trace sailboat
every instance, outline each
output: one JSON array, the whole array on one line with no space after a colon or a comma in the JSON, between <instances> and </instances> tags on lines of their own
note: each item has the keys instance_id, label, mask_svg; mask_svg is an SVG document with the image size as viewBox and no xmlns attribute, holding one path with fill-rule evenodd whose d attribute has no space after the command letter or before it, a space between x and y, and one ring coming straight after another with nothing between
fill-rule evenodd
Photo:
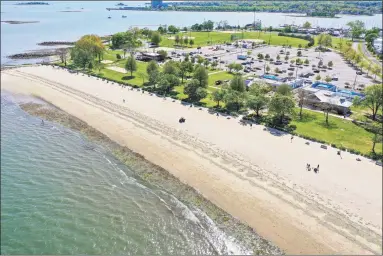
<instances>
[{"instance_id":1,"label":"sailboat","mask_svg":"<svg viewBox=\"0 0 383 256\"><path fill-rule=\"evenodd\" d=\"M127 18L127 16L123 15L122 14L122 18Z\"/></svg>"},{"instance_id":2,"label":"sailboat","mask_svg":"<svg viewBox=\"0 0 383 256\"><path fill-rule=\"evenodd\" d=\"M108 19L111 19L111 16L108 16Z\"/></svg>"}]
</instances>

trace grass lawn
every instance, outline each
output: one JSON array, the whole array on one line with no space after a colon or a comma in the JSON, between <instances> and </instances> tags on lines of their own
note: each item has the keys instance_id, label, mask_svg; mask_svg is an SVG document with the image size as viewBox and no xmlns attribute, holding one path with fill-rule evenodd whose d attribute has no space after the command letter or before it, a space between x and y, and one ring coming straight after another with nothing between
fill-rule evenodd
<instances>
[{"instance_id":1,"label":"grass lawn","mask_svg":"<svg viewBox=\"0 0 383 256\"><path fill-rule=\"evenodd\" d=\"M130 72L126 73L127 74L123 73L105 68L101 70L101 72L105 78L110 78L116 80L120 82L127 82L134 85L141 86L142 86L143 82L142 78L138 76L139 72L142 72L146 74L146 70L147 64L146 62L137 61L137 71L133 72L133 78L130 77ZM125 62L125 60L120 60L109 66L116 66L122 68L124 68ZM145 81L147 81L146 78Z\"/></svg>"},{"instance_id":2,"label":"grass lawn","mask_svg":"<svg viewBox=\"0 0 383 256\"><path fill-rule=\"evenodd\" d=\"M288 37L278 36L278 33L272 32L270 36L270 33L266 32L241 32L235 33L239 38L250 39L257 39L267 41L268 43L270 37L270 43L272 45L279 45L288 44L294 47L298 47L299 44L306 45L308 42L302 39ZM193 47L204 46L208 45L208 41L210 41L214 44L221 44L225 42L230 42L231 36L232 33L212 32L191 32L189 33L180 33L177 35L184 36L189 36L194 37L194 43ZM159 46L174 48L174 39L168 39L168 38L176 35L166 35L162 36L162 40Z\"/></svg>"},{"instance_id":3,"label":"grass lawn","mask_svg":"<svg viewBox=\"0 0 383 256\"><path fill-rule=\"evenodd\" d=\"M215 83L218 80L224 81L225 80L231 80L234 76L233 74L226 71L222 71L218 73L214 73L210 75L209 74L209 79L208 86L216 86Z\"/></svg>"},{"instance_id":4,"label":"grass lawn","mask_svg":"<svg viewBox=\"0 0 383 256\"><path fill-rule=\"evenodd\" d=\"M270 39L270 45L281 45L285 44L290 45L293 47L298 47L299 44L303 44L301 45L304 46L309 42L307 41L302 39L289 37L282 36L278 36L278 33L274 32L268 33L270 32L244 32L244 38L247 39L256 39L263 40L267 43L268 43Z\"/></svg>"},{"instance_id":5,"label":"grass lawn","mask_svg":"<svg viewBox=\"0 0 383 256\"><path fill-rule=\"evenodd\" d=\"M295 132L300 135L303 135L325 141L330 144L334 144L338 147L344 146L342 147L354 149L366 154L372 151L372 140L373 134L347 120L329 116L329 126L326 126L324 114L307 110L303 110L304 117L301 121L298 116L294 117L291 123L297 126ZM377 144L375 148L377 153L382 153L382 144ZM296 111L298 114L299 110Z\"/></svg>"}]
</instances>

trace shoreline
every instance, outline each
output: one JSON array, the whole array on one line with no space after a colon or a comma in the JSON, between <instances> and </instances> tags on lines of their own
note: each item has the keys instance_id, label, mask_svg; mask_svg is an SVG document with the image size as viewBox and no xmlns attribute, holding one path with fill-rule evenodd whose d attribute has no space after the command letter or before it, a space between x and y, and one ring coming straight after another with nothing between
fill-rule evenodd
<instances>
[{"instance_id":1,"label":"shoreline","mask_svg":"<svg viewBox=\"0 0 383 256\"><path fill-rule=\"evenodd\" d=\"M28 67L2 71L2 84L4 89L8 89L15 93L33 94L43 98L103 133L112 140L119 141L121 145L129 145L131 149L172 174L182 182L192 187L212 203L251 227L264 238L271 241L289 254L306 254L353 253L368 254L381 252L381 184L377 183L381 177L381 170L364 158L359 168L350 155L346 153L341 161L334 155L320 149L305 146L302 138L296 138L292 145L287 138L274 137L262 131L262 127L258 126L252 130L241 126L234 120L219 119L202 111L187 108L172 102L98 81L94 78L90 78L47 67ZM306 158L320 163L325 170L314 179L314 174L299 170L301 160ZM181 113L185 114L187 121L181 128L175 118ZM251 145L245 142L254 139L262 148ZM124 107L121 101L121 95L126 95L128 100ZM362 191L358 188L368 180L370 184ZM290 144L289 155L281 153ZM353 201L351 204L346 202L351 192ZM364 170L363 175L359 177L360 168ZM226 135L230 131L233 139Z\"/></svg>"},{"instance_id":2,"label":"shoreline","mask_svg":"<svg viewBox=\"0 0 383 256\"><path fill-rule=\"evenodd\" d=\"M41 118L47 121L53 122L84 135L88 140L105 148L115 157L135 173L135 175L141 179L175 197L183 203L190 207L194 207L204 212L218 225L221 230L235 239L237 243L243 247L247 247L256 255L274 254L283 255L282 251L258 235L254 230L240 222L201 196L196 190L191 187L186 185L162 168L146 160L145 157L132 151L128 148L120 145L74 116L70 115L53 104L39 97L31 96L31 100L24 99L18 104L23 111L33 116Z\"/></svg>"}]
</instances>

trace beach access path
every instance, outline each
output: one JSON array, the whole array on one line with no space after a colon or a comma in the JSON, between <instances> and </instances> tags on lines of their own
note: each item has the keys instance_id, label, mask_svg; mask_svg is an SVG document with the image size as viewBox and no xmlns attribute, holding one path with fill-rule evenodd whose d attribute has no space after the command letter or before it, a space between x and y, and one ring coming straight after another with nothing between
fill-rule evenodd
<instances>
[{"instance_id":1,"label":"beach access path","mask_svg":"<svg viewBox=\"0 0 383 256\"><path fill-rule=\"evenodd\" d=\"M103 133L113 140L144 156L148 160L162 167L185 183L194 188L206 198L230 214L247 224L266 239L271 241L289 254L382 254L382 170L374 162L362 157L360 162L356 161L356 156L344 152L341 157L336 154L337 150L332 148L322 149L318 143L311 143L307 145L304 139L270 131L261 126L244 126L239 124L239 120L211 114L206 110L183 105L179 102L151 95L103 81L94 77L90 77L47 66L34 66L1 71L2 90L38 96L53 104ZM305 170L308 162L313 167L320 165L319 173ZM182 115L187 121L181 125L178 121Z\"/></svg>"}]
</instances>

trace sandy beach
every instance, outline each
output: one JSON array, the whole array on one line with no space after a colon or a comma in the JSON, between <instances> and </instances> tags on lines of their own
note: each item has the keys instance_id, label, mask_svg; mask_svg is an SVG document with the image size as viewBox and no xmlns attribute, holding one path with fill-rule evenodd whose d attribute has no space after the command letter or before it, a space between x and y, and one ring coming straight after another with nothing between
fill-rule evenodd
<instances>
[{"instance_id":1,"label":"sandy beach","mask_svg":"<svg viewBox=\"0 0 383 256\"><path fill-rule=\"evenodd\" d=\"M99 80L93 77L72 74L67 71L47 66L34 66L1 71L1 79L2 89L14 93L28 94L40 97L90 125L121 145L126 146L145 157L149 161L162 167L185 183L196 189L208 200L251 227L259 234L290 254L382 254L382 169L372 161L364 158L358 163L355 156L344 152L341 159L336 153L336 148L321 149L318 143L305 144L306 140L297 137L290 141L290 135L276 135L260 126L241 126L238 119L228 119L211 114L205 109L191 108L171 99L165 99ZM320 164L320 173L306 171L306 163L316 166ZM177 120L182 116L187 120L182 125Z\"/></svg>"}]
</instances>

